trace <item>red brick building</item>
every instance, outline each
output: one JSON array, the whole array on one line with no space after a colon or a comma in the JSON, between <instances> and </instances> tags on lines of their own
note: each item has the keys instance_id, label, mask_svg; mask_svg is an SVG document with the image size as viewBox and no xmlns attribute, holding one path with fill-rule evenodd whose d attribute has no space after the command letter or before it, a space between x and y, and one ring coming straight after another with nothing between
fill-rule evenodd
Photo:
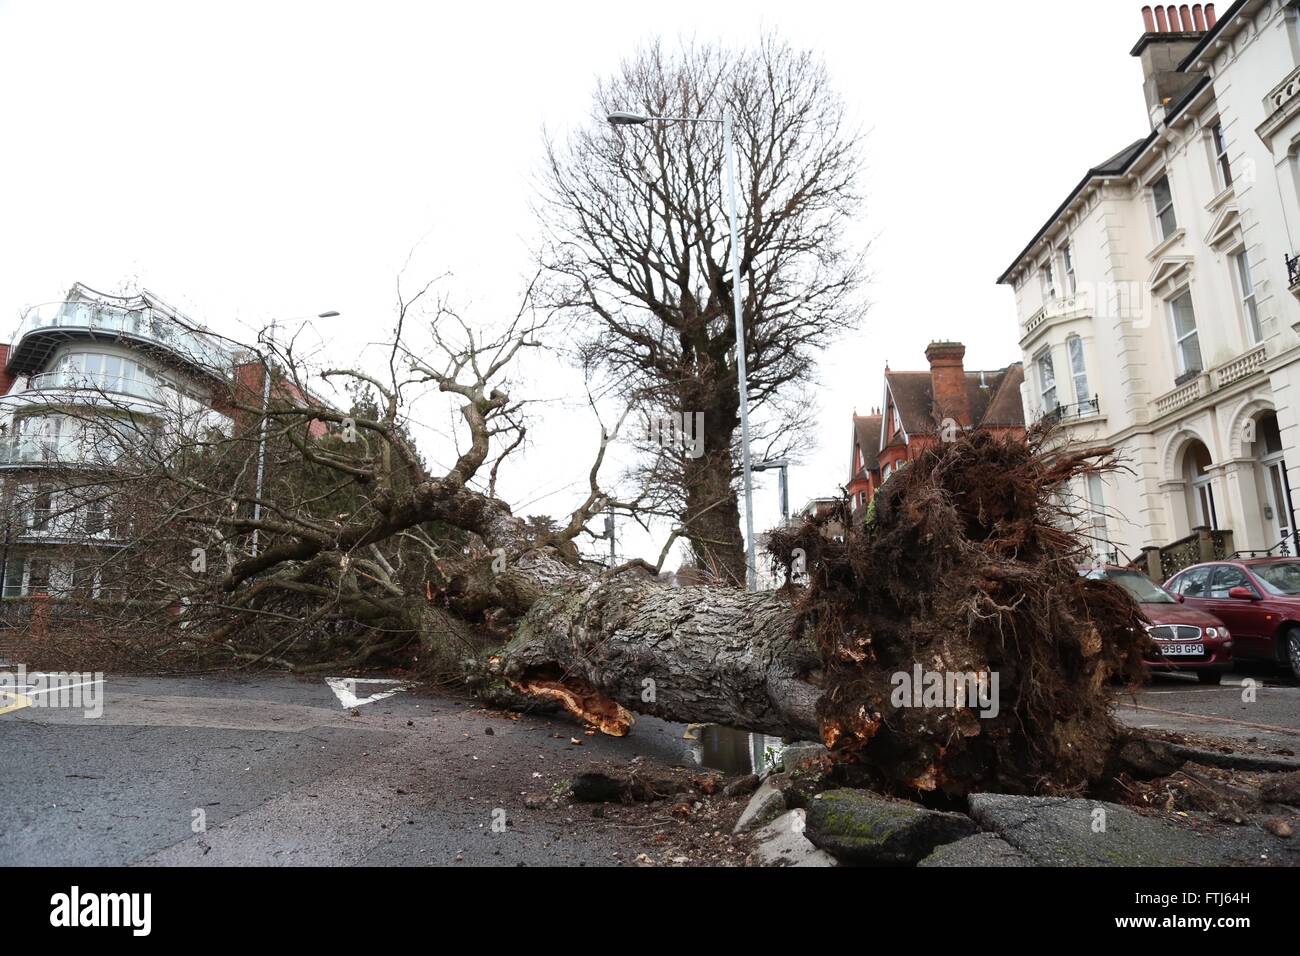
<instances>
[{"instance_id":1,"label":"red brick building","mask_svg":"<svg viewBox=\"0 0 1300 956\"><path fill-rule=\"evenodd\" d=\"M1025 423L1021 391L1024 378L1023 365L1018 362L997 370L964 370L965 347L959 342L933 342L926 349L929 371L885 371L883 402L878 412L862 416L854 414L850 480L847 487L856 511L864 510L877 490L902 464L916 458L925 448L944 437L964 430L981 429L1024 437Z\"/></svg>"}]
</instances>

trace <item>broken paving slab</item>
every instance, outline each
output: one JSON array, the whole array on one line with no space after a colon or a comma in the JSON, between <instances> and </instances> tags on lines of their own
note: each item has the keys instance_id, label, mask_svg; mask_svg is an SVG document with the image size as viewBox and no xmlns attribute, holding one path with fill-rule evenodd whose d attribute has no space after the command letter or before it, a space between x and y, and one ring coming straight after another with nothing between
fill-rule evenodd
<instances>
[{"instance_id":1,"label":"broken paving slab","mask_svg":"<svg viewBox=\"0 0 1300 956\"><path fill-rule=\"evenodd\" d=\"M1025 867L1034 865L1030 859L1005 840L993 833L979 833L938 847L918 863L918 867Z\"/></svg>"},{"instance_id":2,"label":"broken paving slab","mask_svg":"<svg viewBox=\"0 0 1300 956\"><path fill-rule=\"evenodd\" d=\"M1202 832L1138 813L1120 805L1095 800L1057 797L1036 797L983 793L969 796L970 814L984 830L991 831L1031 859L1036 866L1198 866L1292 861L1296 854L1285 840L1273 837L1254 826L1226 827L1213 824L1205 815L1187 815L1188 822L1208 827Z\"/></svg>"},{"instance_id":3,"label":"broken paving slab","mask_svg":"<svg viewBox=\"0 0 1300 956\"><path fill-rule=\"evenodd\" d=\"M806 812L806 836L815 845L825 850L842 862L867 865L909 865L917 863L941 844L952 842L976 833L975 823L963 814L930 810L913 803L890 800L865 791L838 789L821 793L809 802Z\"/></svg>"},{"instance_id":4,"label":"broken paving slab","mask_svg":"<svg viewBox=\"0 0 1300 956\"><path fill-rule=\"evenodd\" d=\"M740 834L759 828L783 813L787 808L787 802L782 787L786 779L780 775L774 775L764 781L752 795L733 829L733 834Z\"/></svg>"},{"instance_id":5,"label":"broken paving slab","mask_svg":"<svg viewBox=\"0 0 1300 956\"><path fill-rule=\"evenodd\" d=\"M806 824L805 811L800 808L784 813L755 833L754 858L757 863L766 866L817 867L832 867L837 865L836 859L827 852L816 847L805 836Z\"/></svg>"}]
</instances>

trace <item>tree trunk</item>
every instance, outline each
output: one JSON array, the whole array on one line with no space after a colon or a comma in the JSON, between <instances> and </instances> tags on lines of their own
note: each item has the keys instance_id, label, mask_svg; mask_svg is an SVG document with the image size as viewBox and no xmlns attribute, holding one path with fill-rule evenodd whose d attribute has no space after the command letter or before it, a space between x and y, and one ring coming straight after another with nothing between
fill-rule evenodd
<instances>
[{"instance_id":1,"label":"tree trunk","mask_svg":"<svg viewBox=\"0 0 1300 956\"><path fill-rule=\"evenodd\" d=\"M738 411L733 382L730 391L710 402L704 413L703 454L696 458L687 458L684 463L685 535L690 544L694 560L701 569L712 572L720 581L743 587L746 581L745 541L740 528L740 512L733 477L737 468L732 453L732 440L738 428ZM685 408L692 408L691 400L687 397ZM713 388L723 388L725 384L713 383Z\"/></svg>"},{"instance_id":2,"label":"tree trunk","mask_svg":"<svg viewBox=\"0 0 1300 956\"><path fill-rule=\"evenodd\" d=\"M494 662L495 670L518 690L559 700L569 711L611 733L624 734L633 721L630 709L681 722L708 722L787 737L816 737L819 657L812 643L795 634L795 615L786 597L776 592L751 593L713 588L670 588L639 575L628 574L543 596L516 627L516 636Z\"/></svg>"}]
</instances>

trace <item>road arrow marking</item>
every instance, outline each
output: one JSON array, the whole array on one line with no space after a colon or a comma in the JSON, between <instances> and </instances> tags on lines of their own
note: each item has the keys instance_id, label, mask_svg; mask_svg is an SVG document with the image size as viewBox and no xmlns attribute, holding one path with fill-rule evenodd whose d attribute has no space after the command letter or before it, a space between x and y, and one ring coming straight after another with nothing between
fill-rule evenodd
<instances>
[{"instance_id":1,"label":"road arrow marking","mask_svg":"<svg viewBox=\"0 0 1300 956\"><path fill-rule=\"evenodd\" d=\"M16 692L0 690L0 715L21 709L31 706L32 702L28 697ZM10 699L8 703L5 702L6 698Z\"/></svg>"},{"instance_id":2,"label":"road arrow marking","mask_svg":"<svg viewBox=\"0 0 1300 956\"><path fill-rule=\"evenodd\" d=\"M407 689L411 686L408 682L392 679L325 678L326 682L339 700L343 708L350 709L385 699ZM391 689L375 693L363 699L359 699L356 693L358 684L394 685Z\"/></svg>"}]
</instances>

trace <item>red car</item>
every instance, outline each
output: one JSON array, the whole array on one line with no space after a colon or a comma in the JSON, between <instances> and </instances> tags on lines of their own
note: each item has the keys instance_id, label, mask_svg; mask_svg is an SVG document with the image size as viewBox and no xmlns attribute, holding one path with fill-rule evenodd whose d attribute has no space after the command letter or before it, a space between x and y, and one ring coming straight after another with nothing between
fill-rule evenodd
<instances>
[{"instance_id":1,"label":"red car","mask_svg":"<svg viewBox=\"0 0 1300 956\"><path fill-rule=\"evenodd\" d=\"M1218 684L1232 663L1233 640L1229 630L1218 617L1197 608L1187 606L1138 571L1114 566L1081 570L1089 577L1106 577L1124 587L1138 604L1143 613L1151 623L1147 629L1162 654L1158 659L1145 661L1154 670L1194 672L1202 683Z\"/></svg>"},{"instance_id":2,"label":"red car","mask_svg":"<svg viewBox=\"0 0 1300 956\"><path fill-rule=\"evenodd\" d=\"M1300 560L1283 558L1260 558L1203 563L1183 570L1166 582L1166 587L1190 607L1211 613L1225 622L1232 632L1236 656L1280 663L1300 680Z\"/></svg>"}]
</instances>

